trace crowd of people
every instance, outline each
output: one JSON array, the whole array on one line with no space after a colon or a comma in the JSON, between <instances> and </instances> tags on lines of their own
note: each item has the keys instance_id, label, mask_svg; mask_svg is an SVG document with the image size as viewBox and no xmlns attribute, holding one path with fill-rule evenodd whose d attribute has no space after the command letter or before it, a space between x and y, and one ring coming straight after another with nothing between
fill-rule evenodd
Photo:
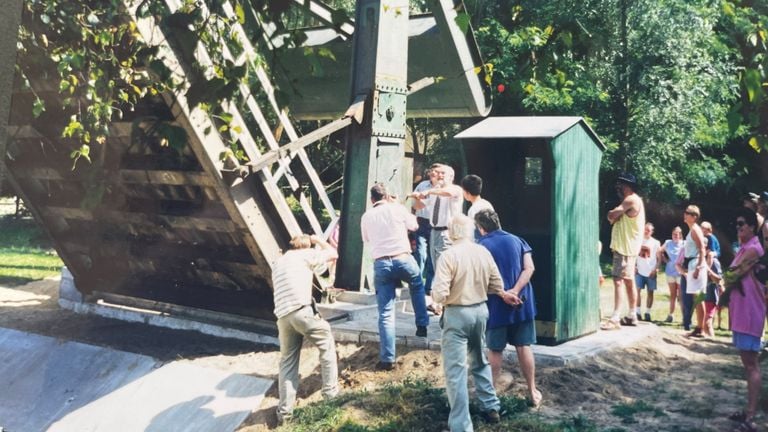
<instances>
[{"instance_id":1,"label":"crowd of people","mask_svg":"<svg viewBox=\"0 0 768 432\"><path fill-rule=\"evenodd\" d=\"M673 227L671 238L662 243L654 237L654 225L646 220L643 202L637 193L637 180L633 175L624 173L618 177L615 186L621 203L608 212L607 219L612 226L610 247L613 255L614 308L610 317L601 324L602 330L618 330L625 326L636 326L639 320L651 321L651 312L658 273L664 272L669 289L669 310L665 322L673 322L677 301L682 307L682 327L690 338L715 337L715 319L721 327L721 310L727 306L733 344L739 352L747 381L747 403L745 409L732 414L730 418L737 422L736 431L757 431L754 417L757 412L761 381L758 354L762 352L767 300L765 286L768 279L768 263L764 257L768 246L768 192L746 195L742 207L737 210L733 225L738 240L734 245L735 256L725 271L720 261L721 251L720 242L714 234L712 224L703 220L699 206L689 205L684 209L682 219L687 228L687 234L684 238L681 226ZM641 297L645 289L646 293L645 313L643 315ZM622 293L626 293L626 310L622 306Z\"/></svg>"},{"instance_id":2,"label":"crowd of people","mask_svg":"<svg viewBox=\"0 0 768 432\"><path fill-rule=\"evenodd\" d=\"M502 353L509 344L515 347L521 374L525 380L530 404L538 407L543 396L536 386L534 356L536 303L531 278L535 269L532 249L524 239L503 230L492 204L482 197L482 178L470 174L454 185L454 170L446 164L432 164L425 177L408 196L411 208L405 206L380 183L370 189L371 206L360 220L361 233L373 259L373 283L378 307L379 359L375 369L386 372L396 368L395 289L403 282L409 287L417 337L427 337L430 314L440 316L442 361L450 412L448 422L451 431L473 431L469 408L468 376L471 372L482 417L491 423L500 421L500 403L496 393L502 385ZM721 247L710 223L703 220L699 206L689 204L681 215L688 234L678 225L663 243L654 237L655 227L647 219L635 176L626 173L619 176L614 186L621 202L606 215L611 228L612 271L614 290L614 307L610 316L599 326L604 330L616 330L650 320L659 273L664 273L669 290L669 308L665 323L674 322L678 301L682 311L682 325L690 338L714 337L715 319L720 327L720 310L728 306L734 346L738 349L747 376L748 396L745 409L731 415L739 430L754 431L761 380L758 355L763 348L762 337L766 316L766 265L763 254L768 246L768 192L748 196L734 221L738 242L734 248L735 258L725 270L720 262ZM313 272L337 259L336 249L318 237L304 235L293 238L290 249L277 262L273 270L275 305L281 350L278 421L289 419L295 402L300 350L304 336L319 348L324 397L332 397L338 394L336 357L330 326L317 314L311 294Z\"/></svg>"}]
</instances>

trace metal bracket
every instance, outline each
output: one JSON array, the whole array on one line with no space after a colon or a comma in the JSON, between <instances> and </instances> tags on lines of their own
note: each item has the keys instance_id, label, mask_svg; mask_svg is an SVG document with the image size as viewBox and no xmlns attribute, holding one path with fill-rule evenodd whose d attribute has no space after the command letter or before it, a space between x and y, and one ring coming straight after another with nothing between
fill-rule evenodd
<instances>
[{"instance_id":1,"label":"metal bracket","mask_svg":"<svg viewBox=\"0 0 768 432\"><path fill-rule=\"evenodd\" d=\"M406 120L406 108L408 88L394 85L376 85L373 98L372 131L372 135L378 137L405 138L406 134L405 122Z\"/></svg>"}]
</instances>

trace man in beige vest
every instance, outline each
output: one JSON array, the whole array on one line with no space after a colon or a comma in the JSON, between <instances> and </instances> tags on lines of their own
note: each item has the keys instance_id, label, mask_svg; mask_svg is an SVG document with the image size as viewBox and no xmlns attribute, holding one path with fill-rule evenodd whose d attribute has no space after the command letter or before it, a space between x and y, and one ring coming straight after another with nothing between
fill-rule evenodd
<instances>
[{"instance_id":1,"label":"man in beige vest","mask_svg":"<svg viewBox=\"0 0 768 432\"><path fill-rule=\"evenodd\" d=\"M608 212L607 218L612 227L611 243L610 247L613 253L613 268L612 272L614 287L614 308L611 318L602 324L601 328L605 330L619 329L621 325L635 326L638 320L632 312L636 301L634 286L634 280L636 261L642 244L645 221L645 214L643 201L636 193L637 181L634 175L623 172L616 180L616 191L622 201L618 206ZM620 320L621 310L621 296L622 286L626 292L628 304L629 314Z\"/></svg>"}]
</instances>

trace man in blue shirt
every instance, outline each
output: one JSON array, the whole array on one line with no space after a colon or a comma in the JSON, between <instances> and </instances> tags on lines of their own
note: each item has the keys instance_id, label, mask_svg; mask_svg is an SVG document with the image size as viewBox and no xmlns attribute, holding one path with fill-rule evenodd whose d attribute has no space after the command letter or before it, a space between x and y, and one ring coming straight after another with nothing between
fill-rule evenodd
<instances>
[{"instance_id":1,"label":"man in blue shirt","mask_svg":"<svg viewBox=\"0 0 768 432\"><path fill-rule=\"evenodd\" d=\"M532 250L525 240L500 229L498 214L491 210L480 210L475 217L475 222L482 236L478 242L489 250L501 274L505 291L512 294L511 301L506 301L498 296L489 296L488 300L489 318L487 326L486 341L489 350L488 357L495 383L501 373L502 353L508 343L515 346L521 371L526 381L530 403L537 408L541 402L542 396L535 383L535 364L531 345L536 342L535 324L534 320L536 313L534 294L530 279L535 269L532 257Z\"/></svg>"}]
</instances>

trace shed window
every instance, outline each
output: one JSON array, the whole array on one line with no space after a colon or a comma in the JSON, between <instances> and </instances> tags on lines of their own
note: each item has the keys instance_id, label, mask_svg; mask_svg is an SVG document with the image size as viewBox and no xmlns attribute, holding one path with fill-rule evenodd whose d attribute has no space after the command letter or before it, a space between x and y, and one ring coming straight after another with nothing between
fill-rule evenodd
<instances>
[{"instance_id":1,"label":"shed window","mask_svg":"<svg viewBox=\"0 0 768 432\"><path fill-rule=\"evenodd\" d=\"M525 157L525 186L534 185L541 185L543 176L542 175L542 158L538 157Z\"/></svg>"}]
</instances>

